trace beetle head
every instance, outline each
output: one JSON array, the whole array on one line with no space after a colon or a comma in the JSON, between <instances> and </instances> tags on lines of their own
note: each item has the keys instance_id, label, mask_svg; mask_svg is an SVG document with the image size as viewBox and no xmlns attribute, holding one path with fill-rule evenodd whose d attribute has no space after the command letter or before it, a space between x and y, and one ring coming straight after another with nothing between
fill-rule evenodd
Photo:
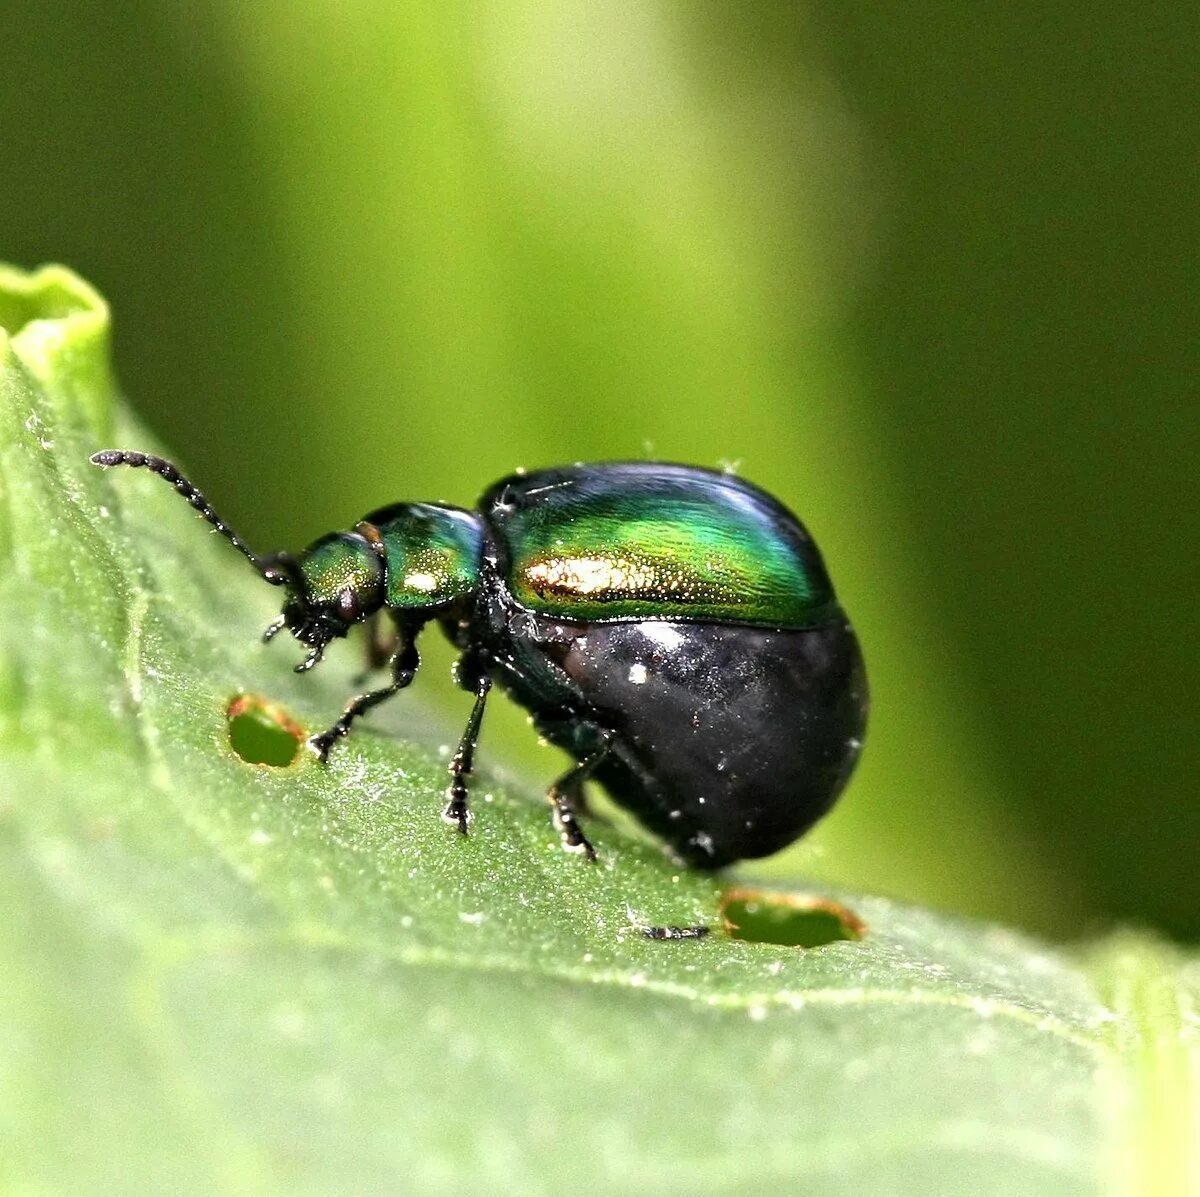
<instances>
[{"instance_id":1,"label":"beetle head","mask_svg":"<svg viewBox=\"0 0 1200 1197\"><path fill-rule=\"evenodd\" d=\"M332 533L313 543L297 558L281 553L270 565L288 591L281 614L263 633L266 641L285 628L309 650L303 662L295 668L304 673L319 662L327 645L334 639L346 636L350 628L380 609L386 598L386 563L380 545L355 531Z\"/></svg>"}]
</instances>

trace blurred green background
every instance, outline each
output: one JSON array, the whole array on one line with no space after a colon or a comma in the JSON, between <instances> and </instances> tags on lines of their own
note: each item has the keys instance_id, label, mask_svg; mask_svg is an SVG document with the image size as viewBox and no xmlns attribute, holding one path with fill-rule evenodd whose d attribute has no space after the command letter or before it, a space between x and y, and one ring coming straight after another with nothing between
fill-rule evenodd
<instances>
[{"instance_id":1,"label":"blurred green background","mask_svg":"<svg viewBox=\"0 0 1200 1197\"><path fill-rule=\"evenodd\" d=\"M26 266L61 259L99 286L115 307L118 373L134 405L232 520L259 546L297 546L383 502L409 497L470 503L489 481L515 467L619 456L731 463L795 507L817 536L867 649L875 704L867 757L845 800L816 834L771 867L1015 922L1063 938L1131 918L1189 936L1200 932L1200 893L1195 595L1197 377L1194 18L1184 6L1147 15L1110 2L1075 8L560 0L552 3L132 2L106 6L55 1L6 10L0 44L0 257ZM489 723L484 750L536 780L554 768L515 710ZM465 703L443 679L423 678L419 693L457 722Z\"/></svg>"}]
</instances>

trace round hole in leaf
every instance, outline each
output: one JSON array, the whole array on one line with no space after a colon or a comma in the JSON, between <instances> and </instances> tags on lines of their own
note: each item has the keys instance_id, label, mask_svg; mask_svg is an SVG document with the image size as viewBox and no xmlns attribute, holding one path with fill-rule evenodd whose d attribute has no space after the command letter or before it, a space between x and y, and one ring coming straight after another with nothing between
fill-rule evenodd
<instances>
[{"instance_id":1,"label":"round hole in leaf","mask_svg":"<svg viewBox=\"0 0 1200 1197\"><path fill-rule=\"evenodd\" d=\"M254 695L239 695L232 700L227 710L229 741L234 752L246 763L276 767L287 767L295 761L305 737L304 730L295 722L281 705Z\"/></svg>"},{"instance_id":2,"label":"round hole in leaf","mask_svg":"<svg viewBox=\"0 0 1200 1197\"><path fill-rule=\"evenodd\" d=\"M866 926L859 917L842 904L824 897L742 887L724 891L720 910L730 937L750 942L775 944L783 946L813 948L840 941L861 939L866 932Z\"/></svg>"}]
</instances>

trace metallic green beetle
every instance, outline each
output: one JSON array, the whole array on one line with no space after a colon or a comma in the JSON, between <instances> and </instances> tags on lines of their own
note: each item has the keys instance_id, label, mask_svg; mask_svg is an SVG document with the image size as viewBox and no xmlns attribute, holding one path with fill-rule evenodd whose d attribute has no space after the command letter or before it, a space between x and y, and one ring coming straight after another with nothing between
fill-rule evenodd
<instances>
[{"instance_id":1,"label":"metallic green beetle","mask_svg":"<svg viewBox=\"0 0 1200 1197\"><path fill-rule=\"evenodd\" d=\"M469 826L468 781L489 690L495 679L530 712L539 731L576 761L549 789L548 796L565 847L596 856L579 823L585 778L594 777L683 861L708 869L775 852L800 836L834 803L858 760L866 724L867 688L861 652L814 543L797 518L773 498L739 478L690 466L642 462L579 465L514 475L491 486L475 511L420 503L398 504L370 513L352 529L323 537L300 554L257 555L219 518L203 495L170 463L150 455L113 449L92 456L97 465L146 467L163 477L244 554L267 581L287 589L283 610L264 638L286 629L308 649L299 671L317 665L327 645L357 624L386 613L394 627L389 684L352 699L336 723L309 742L322 761L359 715L410 684L418 670L417 636L426 623L436 620L461 652L457 679L476 699L452 765L445 816L465 834Z\"/></svg>"}]
</instances>

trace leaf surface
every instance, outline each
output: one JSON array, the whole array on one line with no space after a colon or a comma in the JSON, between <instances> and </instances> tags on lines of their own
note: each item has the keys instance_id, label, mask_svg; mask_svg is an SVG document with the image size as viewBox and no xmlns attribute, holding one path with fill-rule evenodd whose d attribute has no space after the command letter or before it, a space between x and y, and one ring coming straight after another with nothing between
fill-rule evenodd
<instances>
[{"instance_id":1,"label":"leaf surface","mask_svg":"<svg viewBox=\"0 0 1200 1197\"><path fill-rule=\"evenodd\" d=\"M649 942L641 924L719 923L720 882L675 868L655 849L599 823L599 868L562 852L542 802L494 766L502 748L483 739L473 835L463 840L439 818L454 727L423 709L425 678L337 748L328 770L302 751L288 768L249 764L230 748L228 710L238 697L261 695L308 733L326 726L352 691L353 653L344 650L307 678L292 674L296 645L257 643L277 597L155 477L94 469L86 457L102 447L153 448L113 398L104 301L66 270L0 271L0 763L0 1175L8 1192L207 1192L234 1193L747 1191L822 1194L1071 1194L1184 1192L1197 1164L1198 965L1152 939L1126 934L1071 956L1003 931L864 896L838 895L868 927L864 938L805 949L715 935L705 941Z\"/></svg>"}]
</instances>

